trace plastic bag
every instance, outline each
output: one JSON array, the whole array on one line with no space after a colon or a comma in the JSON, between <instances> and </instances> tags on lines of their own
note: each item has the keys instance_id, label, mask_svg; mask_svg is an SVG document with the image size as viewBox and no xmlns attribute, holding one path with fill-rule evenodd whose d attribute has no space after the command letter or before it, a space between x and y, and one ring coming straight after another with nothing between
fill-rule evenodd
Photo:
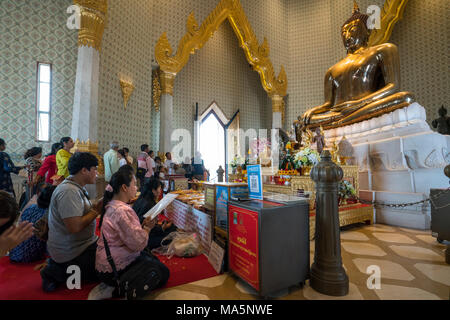
<instances>
[{"instance_id":1,"label":"plastic bag","mask_svg":"<svg viewBox=\"0 0 450 320\"><path fill-rule=\"evenodd\" d=\"M166 236L161 242L162 246L158 248L152 250L152 253L157 254L168 256L169 259L173 257L174 255L180 257L193 257L197 256L202 253L202 249L198 235L196 233L192 232L175 231ZM171 240L170 244L164 245L163 244Z\"/></svg>"}]
</instances>

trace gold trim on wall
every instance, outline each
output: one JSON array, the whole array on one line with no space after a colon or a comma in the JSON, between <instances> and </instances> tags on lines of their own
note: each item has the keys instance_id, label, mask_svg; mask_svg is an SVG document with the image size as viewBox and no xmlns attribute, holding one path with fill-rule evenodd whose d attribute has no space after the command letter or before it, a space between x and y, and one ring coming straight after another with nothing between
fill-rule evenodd
<instances>
[{"instance_id":1,"label":"gold trim on wall","mask_svg":"<svg viewBox=\"0 0 450 320\"><path fill-rule=\"evenodd\" d=\"M161 88L160 82L159 69L157 69L152 71L152 94L153 102L155 109L156 112L159 112L161 93L162 93Z\"/></svg>"},{"instance_id":2,"label":"gold trim on wall","mask_svg":"<svg viewBox=\"0 0 450 320\"><path fill-rule=\"evenodd\" d=\"M173 50L167 38L167 34L164 32L159 39L155 48L155 57L160 67L163 72L175 75L182 70L189 60L190 54L194 54L197 50L201 49L222 23L227 19L231 25L236 35L248 61L255 71L259 73L262 85L269 96L278 95L282 97L286 96L288 80L283 65L278 76L275 75L272 63L269 57L269 46L266 37L261 45L259 43L246 16L239 0L222 0L199 27L193 12L189 15L186 25L187 32L180 41L175 55L173 55Z\"/></svg>"},{"instance_id":3,"label":"gold trim on wall","mask_svg":"<svg viewBox=\"0 0 450 320\"><path fill-rule=\"evenodd\" d=\"M397 22L402 18L405 8L407 4L408 0L385 0L383 8L381 12L381 28L372 30L369 39L368 45L373 46L384 43L388 42L391 35L394 27Z\"/></svg>"},{"instance_id":4,"label":"gold trim on wall","mask_svg":"<svg viewBox=\"0 0 450 320\"><path fill-rule=\"evenodd\" d=\"M101 51L102 38L105 26L107 14L107 0L74 0L74 4L80 6L81 20L81 24L78 37L78 47L85 46L91 47L99 51Z\"/></svg>"},{"instance_id":5,"label":"gold trim on wall","mask_svg":"<svg viewBox=\"0 0 450 320\"><path fill-rule=\"evenodd\" d=\"M124 102L124 108L126 109L129 99L135 88L131 81L127 81L122 79L120 79L120 84L123 98Z\"/></svg>"}]
</instances>

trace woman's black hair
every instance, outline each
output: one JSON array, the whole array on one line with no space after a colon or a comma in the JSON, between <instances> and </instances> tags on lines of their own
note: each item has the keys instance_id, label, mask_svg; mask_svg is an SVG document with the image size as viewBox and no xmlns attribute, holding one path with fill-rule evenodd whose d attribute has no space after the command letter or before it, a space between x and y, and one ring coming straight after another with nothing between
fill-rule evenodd
<instances>
[{"instance_id":1,"label":"woman's black hair","mask_svg":"<svg viewBox=\"0 0 450 320\"><path fill-rule=\"evenodd\" d=\"M141 189L141 193L139 197L134 204L133 208L142 223L144 214L154 206L157 202L156 197L152 190L157 190L160 186L162 189L163 185L162 183L157 177L152 177L144 183Z\"/></svg>"},{"instance_id":2,"label":"woman's black hair","mask_svg":"<svg viewBox=\"0 0 450 320\"><path fill-rule=\"evenodd\" d=\"M70 175L74 175L81 171L84 168L88 169L86 170L91 170L92 167L94 167L98 166L98 161L96 157L92 154L88 152L76 152L69 160L68 164L68 168Z\"/></svg>"},{"instance_id":3,"label":"woman's black hair","mask_svg":"<svg viewBox=\"0 0 450 320\"><path fill-rule=\"evenodd\" d=\"M30 149L29 149L25 152L24 157L25 160L29 158L29 157L33 157L43 152L41 147L34 147Z\"/></svg>"},{"instance_id":4,"label":"woman's black hair","mask_svg":"<svg viewBox=\"0 0 450 320\"><path fill-rule=\"evenodd\" d=\"M63 148L62 144L58 142L56 143L54 143L51 148L51 152L46 156L55 155L56 155L56 154L59 150Z\"/></svg>"},{"instance_id":5,"label":"woman's black hair","mask_svg":"<svg viewBox=\"0 0 450 320\"><path fill-rule=\"evenodd\" d=\"M127 153L129 153L129 149L127 147L123 147L123 151Z\"/></svg>"},{"instance_id":6,"label":"woman's black hair","mask_svg":"<svg viewBox=\"0 0 450 320\"><path fill-rule=\"evenodd\" d=\"M119 149L118 152L123 158L126 158L125 153L123 149Z\"/></svg>"},{"instance_id":7,"label":"woman's black hair","mask_svg":"<svg viewBox=\"0 0 450 320\"><path fill-rule=\"evenodd\" d=\"M64 147L64 143L66 143L70 141L71 137L64 137L60 139L60 144L61 142L62 147Z\"/></svg>"},{"instance_id":8,"label":"woman's black hair","mask_svg":"<svg viewBox=\"0 0 450 320\"><path fill-rule=\"evenodd\" d=\"M157 160L161 161L161 159L158 155L156 158L155 156L155 162L159 161Z\"/></svg>"},{"instance_id":9,"label":"woman's black hair","mask_svg":"<svg viewBox=\"0 0 450 320\"><path fill-rule=\"evenodd\" d=\"M2 146L6 144L5 140L0 138L0 146Z\"/></svg>"},{"instance_id":10,"label":"woman's black hair","mask_svg":"<svg viewBox=\"0 0 450 320\"><path fill-rule=\"evenodd\" d=\"M144 144L142 145L141 146L141 151L143 151L144 152L147 147L148 149L149 145L148 144Z\"/></svg>"},{"instance_id":11,"label":"woman's black hair","mask_svg":"<svg viewBox=\"0 0 450 320\"><path fill-rule=\"evenodd\" d=\"M0 215L1 220L6 218L9 219L6 223L0 226L0 235L10 227L14 224L14 222L19 214L19 208L17 203L14 197L10 194L5 191L0 190L0 208L1 206Z\"/></svg>"},{"instance_id":12,"label":"woman's black hair","mask_svg":"<svg viewBox=\"0 0 450 320\"><path fill-rule=\"evenodd\" d=\"M53 193L56 188L56 186L49 185L45 185L47 186L43 189L38 197L37 202L38 207L42 209L46 209L49 208L51 199Z\"/></svg>"},{"instance_id":13,"label":"woman's black hair","mask_svg":"<svg viewBox=\"0 0 450 320\"><path fill-rule=\"evenodd\" d=\"M106 207L111 200L112 200L113 196L119 193L121 189L122 185L130 186L134 176L134 171L132 167L128 165L123 165L117 172L112 175L109 185L112 189L112 192L105 190L103 198L103 205L100 219L99 224L99 228L101 228L105 212L106 212Z\"/></svg>"}]
</instances>

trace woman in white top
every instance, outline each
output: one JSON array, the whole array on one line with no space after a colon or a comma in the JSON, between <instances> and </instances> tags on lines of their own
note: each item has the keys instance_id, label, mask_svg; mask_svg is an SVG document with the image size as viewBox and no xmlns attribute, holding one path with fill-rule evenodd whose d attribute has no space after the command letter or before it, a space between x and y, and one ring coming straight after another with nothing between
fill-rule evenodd
<instances>
[{"instance_id":1,"label":"woman in white top","mask_svg":"<svg viewBox=\"0 0 450 320\"><path fill-rule=\"evenodd\" d=\"M128 159L126 158L125 153L123 149L119 149L121 150L118 150L118 156L120 167L122 167L124 165L130 164L129 162L128 164Z\"/></svg>"}]
</instances>

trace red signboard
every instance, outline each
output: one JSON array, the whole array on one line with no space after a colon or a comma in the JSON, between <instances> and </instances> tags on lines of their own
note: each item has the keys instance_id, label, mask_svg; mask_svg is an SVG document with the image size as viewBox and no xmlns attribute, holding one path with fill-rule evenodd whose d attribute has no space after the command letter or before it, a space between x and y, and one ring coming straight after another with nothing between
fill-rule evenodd
<instances>
[{"instance_id":1,"label":"red signboard","mask_svg":"<svg viewBox=\"0 0 450 320\"><path fill-rule=\"evenodd\" d=\"M258 212L248 210L230 205L229 210L229 264L230 269L258 291L259 291L259 274L258 227Z\"/></svg>"}]
</instances>

